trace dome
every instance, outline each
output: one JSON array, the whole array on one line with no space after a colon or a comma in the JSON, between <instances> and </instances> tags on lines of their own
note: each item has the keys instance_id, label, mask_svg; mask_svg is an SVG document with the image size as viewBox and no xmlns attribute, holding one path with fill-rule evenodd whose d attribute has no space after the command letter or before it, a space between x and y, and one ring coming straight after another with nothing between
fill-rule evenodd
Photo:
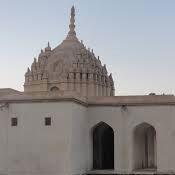
<instances>
[{"instance_id":1,"label":"dome","mask_svg":"<svg viewBox=\"0 0 175 175\"><path fill-rule=\"evenodd\" d=\"M86 48L83 43L79 41L76 35L75 28L75 10L73 6L71 9L71 15L68 35L62 43L52 50L49 43L45 50L42 50L37 59L35 58L30 70L29 67L25 75L24 92L52 92L64 95L68 93L77 94L84 96L114 96L114 85L111 73L109 76L105 65L102 65L100 59L96 57L92 50Z\"/></svg>"}]
</instances>

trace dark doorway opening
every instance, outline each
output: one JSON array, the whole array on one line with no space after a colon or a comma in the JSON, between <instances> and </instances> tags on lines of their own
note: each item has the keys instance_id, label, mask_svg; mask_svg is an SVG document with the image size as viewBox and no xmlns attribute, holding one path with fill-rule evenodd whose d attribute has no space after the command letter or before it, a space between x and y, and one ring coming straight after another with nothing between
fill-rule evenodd
<instances>
[{"instance_id":1,"label":"dark doorway opening","mask_svg":"<svg viewBox=\"0 0 175 175\"><path fill-rule=\"evenodd\" d=\"M114 169L114 132L112 128L110 126L103 122L100 122L93 130L93 169Z\"/></svg>"}]
</instances>

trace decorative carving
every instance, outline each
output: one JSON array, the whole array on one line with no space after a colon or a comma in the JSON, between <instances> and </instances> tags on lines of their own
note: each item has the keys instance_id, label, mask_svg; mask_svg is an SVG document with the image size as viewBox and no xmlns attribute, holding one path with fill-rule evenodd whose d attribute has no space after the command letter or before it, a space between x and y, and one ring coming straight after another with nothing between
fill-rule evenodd
<instances>
[{"instance_id":1,"label":"decorative carving","mask_svg":"<svg viewBox=\"0 0 175 175\"><path fill-rule=\"evenodd\" d=\"M56 72L57 74L61 74L63 70L63 65L62 60L60 60L56 62L53 64L53 72Z\"/></svg>"},{"instance_id":2,"label":"decorative carving","mask_svg":"<svg viewBox=\"0 0 175 175\"><path fill-rule=\"evenodd\" d=\"M57 86L61 87L62 91L70 91L77 92L81 95L85 96L89 95L94 96L105 96L114 95L114 84L112 74L108 75L106 65L102 66L99 56L97 58L95 55L93 49L86 49L82 41L81 42L77 39L75 29L75 10L73 6L71 10L71 15L69 29L70 29L66 38L59 46L52 50L49 43L43 51L42 49L37 61L36 57L32 64L31 69L32 70L28 69L25 75L25 91L56 91ZM49 89L48 87L52 87L53 85L53 89Z\"/></svg>"}]
</instances>

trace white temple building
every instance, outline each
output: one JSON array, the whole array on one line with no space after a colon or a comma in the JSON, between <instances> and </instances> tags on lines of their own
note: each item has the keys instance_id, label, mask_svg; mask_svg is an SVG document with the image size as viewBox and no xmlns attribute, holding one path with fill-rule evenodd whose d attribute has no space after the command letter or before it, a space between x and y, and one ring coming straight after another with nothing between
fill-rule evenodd
<instances>
[{"instance_id":1,"label":"white temple building","mask_svg":"<svg viewBox=\"0 0 175 175\"><path fill-rule=\"evenodd\" d=\"M64 41L54 49L51 48L49 42L47 47L39 54L25 74L24 93L10 88L4 89L0 89L0 175L66 175L95 174L156 174L162 173L171 174L175 172L175 98L173 95L154 95L154 94L139 96L115 96L114 82L111 74L108 73L106 65L103 65L98 57L96 57L92 50L87 49L81 41L77 38L75 30L75 10L73 6L72 8L68 35Z\"/></svg>"}]
</instances>

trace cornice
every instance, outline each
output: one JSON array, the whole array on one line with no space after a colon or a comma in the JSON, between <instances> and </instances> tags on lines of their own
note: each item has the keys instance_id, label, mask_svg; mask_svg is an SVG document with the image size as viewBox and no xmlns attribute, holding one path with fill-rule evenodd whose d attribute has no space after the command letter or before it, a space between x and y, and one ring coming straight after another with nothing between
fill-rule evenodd
<instances>
[{"instance_id":1,"label":"cornice","mask_svg":"<svg viewBox=\"0 0 175 175\"><path fill-rule=\"evenodd\" d=\"M34 95L21 95L17 95L9 96L0 98L0 103L40 103L59 102L74 102L78 104L82 105L86 107L101 106L101 107L106 106L122 106L120 107L129 106L152 106L171 105L175 105L175 97L172 95L162 95L148 96L150 95L144 96L124 96L104 97L90 97L88 98L76 96L63 96L49 95L51 96L42 95L38 96Z\"/></svg>"}]
</instances>

